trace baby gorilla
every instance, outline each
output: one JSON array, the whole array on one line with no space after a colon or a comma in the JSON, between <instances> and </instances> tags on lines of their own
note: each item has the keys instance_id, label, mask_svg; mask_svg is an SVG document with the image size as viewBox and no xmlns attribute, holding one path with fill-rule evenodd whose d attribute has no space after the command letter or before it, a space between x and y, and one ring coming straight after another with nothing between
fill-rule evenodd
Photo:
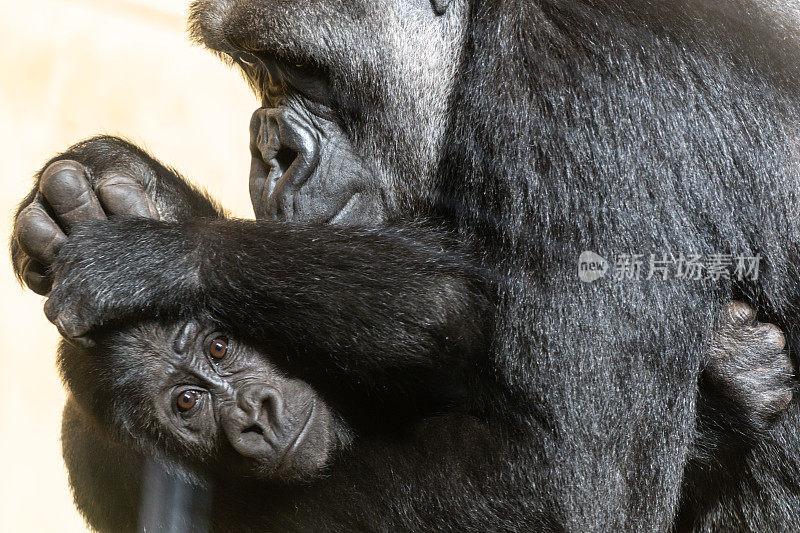
<instances>
[{"instance_id":1,"label":"baby gorilla","mask_svg":"<svg viewBox=\"0 0 800 533\"><path fill-rule=\"evenodd\" d=\"M97 415L113 429L120 430L144 452L169 462L178 461L196 471L294 482L310 479L327 465L333 453L349 443L349 430L308 383L284 375L261 353L208 326L191 321L177 326L164 326L154 323L143 324L108 338L101 352L90 357L78 357L62 349L62 371L79 403L102 407ZM80 378L99 375L103 377L76 381ZM74 366L94 365L93 370Z\"/></svg>"},{"instance_id":2,"label":"baby gorilla","mask_svg":"<svg viewBox=\"0 0 800 533\"><path fill-rule=\"evenodd\" d=\"M137 452L157 458L167 464L179 464L202 476L244 477L287 482L309 481L322 472L337 452L348 448L345 461L358 461L358 446L351 446L353 430L308 383L287 376L271 363L269 356L205 324L193 320L179 325L147 323L106 336L91 355L67 346L60 355L61 371L76 401L126 442L132 442ZM717 324L714 344L701 379L703 393L698 401L698 436L690 468L699 467L705 474L733 462L735 454L745 449L767 430L792 398L794 376L783 333L774 326L757 322L754 311L744 303L729 303ZM359 440L370 437L359 433Z\"/></svg>"}]
</instances>

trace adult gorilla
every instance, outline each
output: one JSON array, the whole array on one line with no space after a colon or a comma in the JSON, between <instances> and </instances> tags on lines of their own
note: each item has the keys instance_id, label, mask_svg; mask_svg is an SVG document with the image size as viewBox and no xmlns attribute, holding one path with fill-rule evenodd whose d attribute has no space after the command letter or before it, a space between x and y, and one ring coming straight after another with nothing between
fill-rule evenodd
<instances>
[{"instance_id":1,"label":"adult gorilla","mask_svg":"<svg viewBox=\"0 0 800 533\"><path fill-rule=\"evenodd\" d=\"M254 507L286 528L338 523L343 527L519 529L669 529L678 511L682 480L696 428L697 379L710 343L710 325L731 296L742 296L789 333L790 346L796 347L800 305L797 176L798 48L795 34L779 24L778 7L748 0L660 2L564 0L300 2L209 0L194 5L194 29L205 44L239 62L265 103L253 120L251 191L256 214L293 223L203 220L214 208L133 147L103 140L81 146L43 174L41 191L49 205L32 193L17 223L16 267L25 280L43 293L55 282L45 311L65 336L88 343L93 329L143 318L202 314L256 346L264 346L289 371L316 386L324 396L401 413L404 399L415 409L470 398L463 411L488 424L504 444L473 467L449 457L444 468L426 468L419 482L454 487L446 497L394 509L335 481ZM776 431L698 499L689 485L678 525L703 529L791 530L800 525L800 468L796 459L798 403L794 401ZM604 253L737 253L764 257L759 279L580 283L575 274L576 257L586 248ZM113 220L81 226L65 238L50 215L74 222L132 208L163 220ZM492 275L497 312L485 317L479 271ZM373 496L405 490L390 466ZM374 229L347 228L347 223L367 219L384 221ZM457 379L446 391L437 386L452 369ZM96 192L77 196L84 174ZM50 279L44 270L60 248ZM469 516L455 516L451 509L470 509Z\"/></svg>"}]
</instances>

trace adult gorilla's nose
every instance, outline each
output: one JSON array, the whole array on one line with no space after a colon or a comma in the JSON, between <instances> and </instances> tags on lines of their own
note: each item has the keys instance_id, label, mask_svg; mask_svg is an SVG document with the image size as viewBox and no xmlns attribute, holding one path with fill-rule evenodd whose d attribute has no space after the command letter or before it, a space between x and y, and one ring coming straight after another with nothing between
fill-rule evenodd
<instances>
[{"instance_id":1,"label":"adult gorilla's nose","mask_svg":"<svg viewBox=\"0 0 800 533\"><path fill-rule=\"evenodd\" d=\"M254 114L250 125L252 162L250 176L250 194L256 217L283 220L290 220L296 217L294 199L300 189L308 180L318 167L320 154L320 143L319 134L308 124L308 120L294 109L283 107L274 109L259 109Z\"/></svg>"}]
</instances>

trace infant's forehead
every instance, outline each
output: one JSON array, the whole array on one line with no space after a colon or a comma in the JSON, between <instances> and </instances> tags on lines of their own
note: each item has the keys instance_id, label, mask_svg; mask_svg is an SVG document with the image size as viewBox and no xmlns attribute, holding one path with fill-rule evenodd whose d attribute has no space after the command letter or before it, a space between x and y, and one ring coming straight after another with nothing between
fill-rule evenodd
<instances>
[{"instance_id":1,"label":"infant's forehead","mask_svg":"<svg viewBox=\"0 0 800 533\"><path fill-rule=\"evenodd\" d=\"M202 341L187 334L183 324L165 324L154 322L146 322L135 326L120 334L116 348L111 350L119 354L118 363L125 366L132 366L141 371L134 373L143 378L148 377L152 379L169 372L175 371L179 366L190 363L192 359L202 355Z\"/></svg>"},{"instance_id":2,"label":"infant's forehead","mask_svg":"<svg viewBox=\"0 0 800 533\"><path fill-rule=\"evenodd\" d=\"M213 326L194 320L184 320L173 322L160 322L150 321L141 323L129 329L123 337L125 343L140 350L146 350L156 355L166 352L176 354L195 352L202 350L205 337L214 330Z\"/></svg>"},{"instance_id":3,"label":"infant's forehead","mask_svg":"<svg viewBox=\"0 0 800 533\"><path fill-rule=\"evenodd\" d=\"M213 372L217 369L251 371L279 376L287 377L271 357L272 351L265 347L256 348L250 344L232 337L210 322L193 320L169 323L157 322L141 323L127 332L124 343L127 347L123 352L139 354L137 366L143 370L141 377L152 380L154 377L172 375L176 373ZM226 352L222 357L212 357L211 350L214 342L224 339Z\"/></svg>"}]
</instances>

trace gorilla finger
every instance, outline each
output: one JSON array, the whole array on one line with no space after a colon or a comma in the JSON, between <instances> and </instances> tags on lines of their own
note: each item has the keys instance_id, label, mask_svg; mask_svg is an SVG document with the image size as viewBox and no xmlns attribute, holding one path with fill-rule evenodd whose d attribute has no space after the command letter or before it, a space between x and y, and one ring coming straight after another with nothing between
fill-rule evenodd
<instances>
[{"instance_id":1,"label":"gorilla finger","mask_svg":"<svg viewBox=\"0 0 800 533\"><path fill-rule=\"evenodd\" d=\"M794 396L792 390L788 390L775 396L774 402L775 408L778 412L784 411L791 403Z\"/></svg>"},{"instance_id":2,"label":"gorilla finger","mask_svg":"<svg viewBox=\"0 0 800 533\"><path fill-rule=\"evenodd\" d=\"M55 325L62 337L72 343L79 346L90 347L93 343L91 339L87 336L89 329L83 323L74 309L64 308L55 299L51 297L44 303L44 313L48 320Z\"/></svg>"},{"instance_id":3,"label":"gorilla finger","mask_svg":"<svg viewBox=\"0 0 800 533\"><path fill-rule=\"evenodd\" d=\"M95 193L107 214L126 215L156 219L160 217L154 201L147 194L143 186L133 178L122 174L113 174L101 179L95 187Z\"/></svg>"},{"instance_id":4,"label":"gorilla finger","mask_svg":"<svg viewBox=\"0 0 800 533\"><path fill-rule=\"evenodd\" d=\"M62 160L51 164L42 175L39 186L41 192L52 208L60 223L68 230L78 223L107 218L99 201L92 190L85 167L76 161Z\"/></svg>"},{"instance_id":5,"label":"gorilla finger","mask_svg":"<svg viewBox=\"0 0 800 533\"><path fill-rule=\"evenodd\" d=\"M38 202L34 202L23 209L19 214L15 223L14 236L23 252L34 259L45 265L51 264L54 260L66 238L62 230Z\"/></svg>"},{"instance_id":6,"label":"gorilla finger","mask_svg":"<svg viewBox=\"0 0 800 533\"><path fill-rule=\"evenodd\" d=\"M52 282L50 278L47 274L47 269L42 264L26 255L23 261L20 269L22 282L33 291L38 294L44 296L48 294L52 287Z\"/></svg>"},{"instance_id":7,"label":"gorilla finger","mask_svg":"<svg viewBox=\"0 0 800 533\"><path fill-rule=\"evenodd\" d=\"M756 314L753 308L744 302L738 301L734 301L727 304L725 310L725 315L728 321L731 325L738 326L750 325L755 324Z\"/></svg>"},{"instance_id":8,"label":"gorilla finger","mask_svg":"<svg viewBox=\"0 0 800 533\"><path fill-rule=\"evenodd\" d=\"M62 336L63 340L72 345L79 348L92 348L96 346L96 342L90 337L86 336L72 337L64 336L63 332L60 332Z\"/></svg>"},{"instance_id":9,"label":"gorilla finger","mask_svg":"<svg viewBox=\"0 0 800 533\"><path fill-rule=\"evenodd\" d=\"M776 325L770 323L760 324L759 329L765 341L778 350L781 351L786 348L787 342L784 332Z\"/></svg>"}]
</instances>

